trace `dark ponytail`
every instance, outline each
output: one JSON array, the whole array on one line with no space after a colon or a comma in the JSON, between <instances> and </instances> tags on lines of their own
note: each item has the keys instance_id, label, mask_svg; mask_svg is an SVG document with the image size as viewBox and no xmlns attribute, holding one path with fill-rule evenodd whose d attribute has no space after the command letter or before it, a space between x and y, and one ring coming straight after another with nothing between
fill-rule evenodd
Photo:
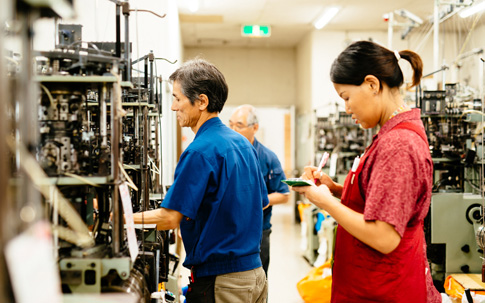
<instances>
[{"instance_id":1,"label":"dark ponytail","mask_svg":"<svg viewBox=\"0 0 485 303\"><path fill-rule=\"evenodd\" d=\"M398 56L393 52L373 42L367 41L359 41L351 44L336 58L332 65L330 73L331 81L337 84L342 84L361 85L367 75L372 75L391 88L400 87L404 81L403 75L398 63L400 58L409 61L413 69L413 81L412 86L419 84L422 74L423 64L419 55L409 50L400 51Z\"/></svg>"},{"instance_id":2,"label":"dark ponytail","mask_svg":"<svg viewBox=\"0 0 485 303\"><path fill-rule=\"evenodd\" d=\"M413 73L413 79L411 87L413 87L419 84L422 76L423 67L423 63L419 55L416 53L412 51L408 50L404 50L399 52L399 54L401 58L407 60L411 65L414 72Z\"/></svg>"}]
</instances>

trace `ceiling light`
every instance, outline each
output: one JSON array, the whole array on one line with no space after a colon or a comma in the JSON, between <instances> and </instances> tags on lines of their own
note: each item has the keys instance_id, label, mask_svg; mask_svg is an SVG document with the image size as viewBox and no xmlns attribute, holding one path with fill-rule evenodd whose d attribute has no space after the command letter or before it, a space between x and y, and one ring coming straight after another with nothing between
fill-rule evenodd
<instances>
[{"instance_id":1,"label":"ceiling light","mask_svg":"<svg viewBox=\"0 0 485 303\"><path fill-rule=\"evenodd\" d=\"M320 29L324 27L326 24L330 22L333 17L337 14L340 9L339 7L330 7L324 11L316 20L313 24L316 29Z\"/></svg>"},{"instance_id":2,"label":"ceiling light","mask_svg":"<svg viewBox=\"0 0 485 303\"><path fill-rule=\"evenodd\" d=\"M475 4L464 9L459 12L459 16L463 18L466 18L485 9L485 1L482 1L482 2Z\"/></svg>"},{"instance_id":3,"label":"ceiling light","mask_svg":"<svg viewBox=\"0 0 485 303\"><path fill-rule=\"evenodd\" d=\"M190 12L194 13L198 11L199 9L199 0L188 0L188 8Z\"/></svg>"}]
</instances>

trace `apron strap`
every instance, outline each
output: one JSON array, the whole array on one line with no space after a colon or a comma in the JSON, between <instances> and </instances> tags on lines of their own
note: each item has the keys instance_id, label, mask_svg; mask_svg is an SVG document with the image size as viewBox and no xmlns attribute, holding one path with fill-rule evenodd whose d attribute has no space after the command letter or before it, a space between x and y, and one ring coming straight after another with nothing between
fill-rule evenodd
<instances>
[{"instance_id":1,"label":"apron strap","mask_svg":"<svg viewBox=\"0 0 485 303\"><path fill-rule=\"evenodd\" d=\"M411 122L402 122L394 127L392 130L399 129L406 129L416 132L429 146L426 134L422 128L421 128L417 125Z\"/></svg>"}]
</instances>

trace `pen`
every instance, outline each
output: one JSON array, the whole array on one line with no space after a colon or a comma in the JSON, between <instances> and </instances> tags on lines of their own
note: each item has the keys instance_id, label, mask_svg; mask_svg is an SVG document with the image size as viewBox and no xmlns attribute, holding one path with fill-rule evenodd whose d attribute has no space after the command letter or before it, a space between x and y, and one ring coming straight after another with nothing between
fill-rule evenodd
<instances>
[{"instance_id":1,"label":"pen","mask_svg":"<svg viewBox=\"0 0 485 303\"><path fill-rule=\"evenodd\" d=\"M317 171L321 172L321 171L325 165L329 157L329 153L328 152L324 152L322 156L321 160L317 168ZM317 180L318 179L314 179L315 184Z\"/></svg>"}]
</instances>

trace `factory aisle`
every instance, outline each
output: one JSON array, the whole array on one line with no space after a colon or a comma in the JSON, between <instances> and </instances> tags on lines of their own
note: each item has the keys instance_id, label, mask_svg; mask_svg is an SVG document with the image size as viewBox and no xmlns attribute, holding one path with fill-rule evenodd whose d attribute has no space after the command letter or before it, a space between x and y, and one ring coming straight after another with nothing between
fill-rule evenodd
<instances>
[{"instance_id":1,"label":"factory aisle","mask_svg":"<svg viewBox=\"0 0 485 303\"><path fill-rule=\"evenodd\" d=\"M293 206L292 201L282 205L277 205L273 207L271 242L271 256L268 275L269 287L269 303L304 303L296 288L297 282L307 275L312 266L303 258L303 254L300 248L301 238L300 233L300 224L295 222Z\"/></svg>"}]
</instances>

